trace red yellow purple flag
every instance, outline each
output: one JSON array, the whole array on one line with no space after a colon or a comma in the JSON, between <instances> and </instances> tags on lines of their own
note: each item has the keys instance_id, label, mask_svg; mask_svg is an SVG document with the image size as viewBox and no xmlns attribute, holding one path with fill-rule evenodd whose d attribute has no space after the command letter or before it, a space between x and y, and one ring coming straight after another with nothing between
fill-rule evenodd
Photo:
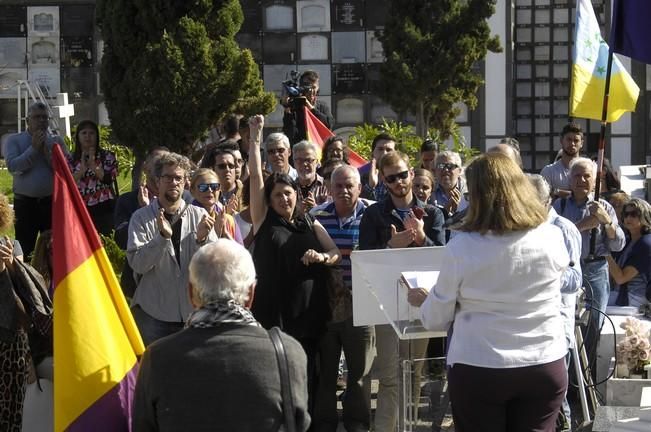
<instances>
[{"instance_id":1,"label":"red yellow purple flag","mask_svg":"<svg viewBox=\"0 0 651 432\"><path fill-rule=\"evenodd\" d=\"M145 352L143 343L113 270L68 167L66 160L59 146L54 146L52 156L54 180L52 225L53 229L54 343L54 431L126 431L130 430L131 404L137 374L138 356Z\"/></svg>"},{"instance_id":2,"label":"red yellow purple flag","mask_svg":"<svg viewBox=\"0 0 651 432\"><path fill-rule=\"evenodd\" d=\"M308 140L315 143L322 149L326 140L335 134L327 128L307 107L304 107L305 113L306 131ZM366 164L367 162L364 158L349 148L348 151L348 156L349 162L353 167L358 168Z\"/></svg>"}]
</instances>

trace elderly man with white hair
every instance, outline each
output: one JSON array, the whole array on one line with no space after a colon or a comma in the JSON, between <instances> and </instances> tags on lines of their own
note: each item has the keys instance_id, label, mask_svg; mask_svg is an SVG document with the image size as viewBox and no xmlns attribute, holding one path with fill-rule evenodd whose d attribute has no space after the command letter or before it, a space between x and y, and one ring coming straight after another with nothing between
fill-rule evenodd
<instances>
[{"instance_id":1,"label":"elderly man with white hair","mask_svg":"<svg viewBox=\"0 0 651 432\"><path fill-rule=\"evenodd\" d=\"M625 236L619 225L615 211L609 203L602 199L595 200L593 194L597 172L594 162L586 158L574 158L569 167L569 176L571 195L566 198L560 198L555 201L553 206L557 213L573 222L581 233L582 238L581 265L584 277L589 283L590 305L592 309L586 340L586 346L589 353L593 353L596 348L603 319L609 296L609 283L608 266L606 258L610 253L622 250L625 245ZM596 229L594 254L590 257L590 238L592 229Z\"/></svg>"},{"instance_id":2,"label":"elderly man with white hair","mask_svg":"<svg viewBox=\"0 0 651 432\"><path fill-rule=\"evenodd\" d=\"M252 258L244 247L229 239L221 239L201 248L194 256L190 264L189 295L195 309L188 319L184 330L160 340L149 346L142 359L134 399L133 428L135 432L170 430L277 431L284 422L282 394L277 360L273 345L266 330L260 326L248 309L253 299L256 276ZM281 337L285 349L294 406L296 431L306 431L310 422L307 405L306 357L299 343L282 332Z\"/></svg>"},{"instance_id":3,"label":"elderly man with white hair","mask_svg":"<svg viewBox=\"0 0 651 432\"><path fill-rule=\"evenodd\" d=\"M316 144L307 140L302 140L294 145L293 150L293 159L295 168L298 174L298 183L300 194L299 198L302 210L307 213L316 206L325 202L328 197L328 192L325 186L323 177L317 174L318 156L318 148Z\"/></svg>"},{"instance_id":4,"label":"elderly man with white hair","mask_svg":"<svg viewBox=\"0 0 651 432\"><path fill-rule=\"evenodd\" d=\"M267 169L273 173L281 173L289 175L290 178L295 181L298 179L298 172L289 163L289 158L291 154L290 142L288 138L285 134L276 132L269 135L264 142L264 146L266 154Z\"/></svg>"}]
</instances>

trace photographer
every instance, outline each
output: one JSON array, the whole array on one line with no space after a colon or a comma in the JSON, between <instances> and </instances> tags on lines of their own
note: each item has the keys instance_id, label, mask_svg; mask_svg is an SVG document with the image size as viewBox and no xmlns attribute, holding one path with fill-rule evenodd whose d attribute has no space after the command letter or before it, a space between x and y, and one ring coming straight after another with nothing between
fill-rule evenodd
<instances>
[{"instance_id":1,"label":"photographer","mask_svg":"<svg viewBox=\"0 0 651 432\"><path fill-rule=\"evenodd\" d=\"M283 119L283 131L289 138L292 145L306 138L304 127L301 123L302 115L298 115L297 111L304 105L329 129L331 129L334 121L333 117L328 106L321 102L317 101L319 90L319 76L316 71L308 70L302 73L298 81L298 86L287 82L283 83L284 90L290 94L283 97L281 102L285 108ZM293 96L286 89L291 86L298 92L298 96Z\"/></svg>"}]
</instances>

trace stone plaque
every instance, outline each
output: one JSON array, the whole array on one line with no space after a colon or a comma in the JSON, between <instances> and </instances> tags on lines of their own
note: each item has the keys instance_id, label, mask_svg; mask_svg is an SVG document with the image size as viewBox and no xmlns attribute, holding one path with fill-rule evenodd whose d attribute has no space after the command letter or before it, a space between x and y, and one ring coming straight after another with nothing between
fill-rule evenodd
<instances>
[{"instance_id":1,"label":"stone plaque","mask_svg":"<svg viewBox=\"0 0 651 432\"><path fill-rule=\"evenodd\" d=\"M335 31L342 31L363 30L363 18L364 10L363 1L359 0L336 0L333 6L334 10L334 18L333 23Z\"/></svg>"},{"instance_id":2,"label":"stone plaque","mask_svg":"<svg viewBox=\"0 0 651 432\"><path fill-rule=\"evenodd\" d=\"M380 82L380 70L381 64L369 64L366 69L367 89L368 93L377 93L377 88Z\"/></svg>"},{"instance_id":3,"label":"stone plaque","mask_svg":"<svg viewBox=\"0 0 651 432\"><path fill-rule=\"evenodd\" d=\"M388 0L369 0L365 2L366 14L366 29L383 29L385 24L386 17L389 13L389 4Z\"/></svg>"},{"instance_id":4,"label":"stone plaque","mask_svg":"<svg viewBox=\"0 0 651 432\"><path fill-rule=\"evenodd\" d=\"M264 89L267 91L273 92L280 96L282 92L282 83L290 78L290 72L297 69L295 65L271 65L265 64L263 67L263 71Z\"/></svg>"},{"instance_id":5,"label":"stone plaque","mask_svg":"<svg viewBox=\"0 0 651 432\"><path fill-rule=\"evenodd\" d=\"M28 7L28 36L58 36L59 28L59 7L56 6L52 7L43 7L40 6L36 7Z\"/></svg>"},{"instance_id":6,"label":"stone plaque","mask_svg":"<svg viewBox=\"0 0 651 432\"><path fill-rule=\"evenodd\" d=\"M336 101L336 116L337 124L352 124L354 125L364 123L364 102L362 98L345 97Z\"/></svg>"},{"instance_id":7,"label":"stone plaque","mask_svg":"<svg viewBox=\"0 0 651 432\"><path fill-rule=\"evenodd\" d=\"M348 94L360 94L365 92L366 88L365 75L365 71L362 64L338 64L333 66L334 80L333 85L335 94L343 93Z\"/></svg>"},{"instance_id":8,"label":"stone plaque","mask_svg":"<svg viewBox=\"0 0 651 432\"><path fill-rule=\"evenodd\" d=\"M27 68L6 68L1 70L0 71L0 99L17 99L17 80L27 80Z\"/></svg>"},{"instance_id":9,"label":"stone plaque","mask_svg":"<svg viewBox=\"0 0 651 432\"><path fill-rule=\"evenodd\" d=\"M22 37L17 37L15 38L0 38L0 72L6 68L22 68L26 66L27 50L26 38Z\"/></svg>"},{"instance_id":10,"label":"stone plaque","mask_svg":"<svg viewBox=\"0 0 651 432\"><path fill-rule=\"evenodd\" d=\"M391 108L387 103L376 97L372 97L369 101L369 121L375 123L381 123L385 120L398 120L398 116Z\"/></svg>"},{"instance_id":11,"label":"stone plaque","mask_svg":"<svg viewBox=\"0 0 651 432\"><path fill-rule=\"evenodd\" d=\"M299 60L302 62L319 61L329 61L329 41L328 34L308 34L299 36L300 44L300 56Z\"/></svg>"},{"instance_id":12,"label":"stone plaque","mask_svg":"<svg viewBox=\"0 0 651 432\"><path fill-rule=\"evenodd\" d=\"M330 31L330 2L327 0L299 0L297 3L297 26L299 32L317 32Z\"/></svg>"},{"instance_id":13,"label":"stone plaque","mask_svg":"<svg viewBox=\"0 0 651 432\"><path fill-rule=\"evenodd\" d=\"M26 36L27 30L27 9L23 6L0 6L0 37L15 37Z\"/></svg>"},{"instance_id":14,"label":"stone plaque","mask_svg":"<svg viewBox=\"0 0 651 432\"><path fill-rule=\"evenodd\" d=\"M296 33L265 33L263 37L263 62L273 64L283 64L294 63L297 61L296 52L297 50Z\"/></svg>"},{"instance_id":15,"label":"stone plaque","mask_svg":"<svg viewBox=\"0 0 651 432\"><path fill-rule=\"evenodd\" d=\"M95 16L95 9L93 5L63 5L61 8L61 35L64 37L79 37L83 36L92 37L94 32Z\"/></svg>"},{"instance_id":16,"label":"stone plaque","mask_svg":"<svg viewBox=\"0 0 651 432\"><path fill-rule=\"evenodd\" d=\"M274 1L264 5L263 16L263 27L265 31L292 31L295 29L294 20L294 9L292 5L287 2L281 1Z\"/></svg>"},{"instance_id":17,"label":"stone plaque","mask_svg":"<svg viewBox=\"0 0 651 432\"><path fill-rule=\"evenodd\" d=\"M366 31L366 43L367 63L383 63L385 59L384 54L383 48L382 44L378 38L380 31Z\"/></svg>"},{"instance_id":18,"label":"stone plaque","mask_svg":"<svg viewBox=\"0 0 651 432\"><path fill-rule=\"evenodd\" d=\"M60 69L58 66L54 67L30 68L28 74L28 79L33 82L37 83L44 95L49 98L55 97L57 93L60 93Z\"/></svg>"},{"instance_id":19,"label":"stone plaque","mask_svg":"<svg viewBox=\"0 0 651 432\"><path fill-rule=\"evenodd\" d=\"M332 94L332 81L331 65L327 64L304 64L300 65L298 70L302 73L307 70L311 70L316 71L319 75L319 82L320 88L319 93L321 100L323 96Z\"/></svg>"},{"instance_id":20,"label":"stone plaque","mask_svg":"<svg viewBox=\"0 0 651 432\"><path fill-rule=\"evenodd\" d=\"M42 66L48 67L54 65L59 65L59 38L51 37L28 37L28 47L29 65L37 67Z\"/></svg>"},{"instance_id":21,"label":"stone plaque","mask_svg":"<svg viewBox=\"0 0 651 432\"><path fill-rule=\"evenodd\" d=\"M365 47L365 32L332 32L332 59L333 63L364 63L366 58Z\"/></svg>"},{"instance_id":22,"label":"stone plaque","mask_svg":"<svg viewBox=\"0 0 651 432\"><path fill-rule=\"evenodd\" d=\"M62 40L62 65L65 67L70 67L75 68L84 67L88 68L93 66L93 56L92 49L93 41L92 37L64 37Z\"/></svg>"}]
</instances>

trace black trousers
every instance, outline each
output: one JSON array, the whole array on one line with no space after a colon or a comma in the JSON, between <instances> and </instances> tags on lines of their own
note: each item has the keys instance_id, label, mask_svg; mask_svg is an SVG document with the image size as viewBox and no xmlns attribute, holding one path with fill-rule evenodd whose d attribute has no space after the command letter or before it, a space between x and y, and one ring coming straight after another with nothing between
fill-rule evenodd
<instances>
[{"instance_id":1,"label":"black trousers","mask_svg":"<svg viewBox=\"0 0 651 432\"><path fill-rule=\"evenodd\" d=\"M497 369L471 366L464 364L455 364L449 369L448 376L449 390L455 428L456 432L493 432L497 431L512 432L554 432L556 421L564 396L567 385L567 373L563 358L550 363L526 367Z\"/></svg>"},{"instance_id":2,"label":"black trousers","mask_svg":"<svg viewBox=\"0 0 651 432\"><path fill-rule=\"evenodd\" d=\"M36 198L15 194L14 198L15 226L15 238L20 242L26 261L34 249L38 233L51 229L52 217L52 196Z\"/></svg>"}]
</instances>

